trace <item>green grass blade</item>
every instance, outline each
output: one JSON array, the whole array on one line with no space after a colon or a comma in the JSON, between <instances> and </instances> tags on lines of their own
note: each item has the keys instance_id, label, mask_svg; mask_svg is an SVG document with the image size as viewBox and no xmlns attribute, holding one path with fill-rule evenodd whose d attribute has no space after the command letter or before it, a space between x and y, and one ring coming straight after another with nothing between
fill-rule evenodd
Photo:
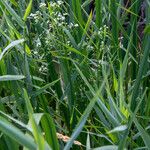
<instances>
[{"instance_id":1,"label":"green grass blade","mask_svg":"<svg viewBox=\"0 0 150 150\"><path fill-rule=\"evenodd\" d=\"M86 146L86 150L90 150L91 148L90 140L90 136L88 132L87 137Z\"/></svg>"},{"instance_id":2,"label":"green grass blade","mask_svg":"<svg viewBox=\"0 0 150 150\"><path fill-rule=\"evenodd\" d=\"M4 76L0 76L0 82L3 81L8 81L21 80L25 78L25 76L21 75L2 75Z\"/></svg>"},{"instance_id":3,"label":"green grass blade","mask_svg":"<svg viewBox=\"0 0 150 150\"><path fill-rule=\"evenodd\" d=\"M34 114L34 118L35 118L37 124L39 125L41 122L43 130L45 134L45 138L50 146L51 146L53 150L59 150L59 148L58 139L57 139L55 126L53 120L49 114L44 113L40 114Z\"/></svg>"},{"instance_id":4,"label":"green grass blade","mask_svg":"<svg viewBox=\"0 0 150 150\"><path fill-rule=\"evenodd\" d=\"M19 39L21 40L16 40L12 42L4 49L0 55L0 60L4 57L5 53L10 49L18 45L19 44L24 42L24 39Z\"/></svg>"},{"instance_id":5,"label":"green grass blade","mask_svg":"<svg viewBox=\"0 0 150 150\"><path fill-rule=\"evenodd\" d=\"M145 66L147 64L147 60L150 52L149 49L150 49L150 45L149 42L147 42L145 46L144 51L143 57L141 61L137 76L136 81L135 81L132 95L131 102L131 109L133 112L135 108L137 104L136 98L138 97L137 91L138 92L142 77L144 72ZM146 36L147 41L149 41L150 40L150 36L148 36L150 35Z\"/></svg>"},{"instance_id":6,"label":"green grass blade","mask_svg":"<svg viewBox=\"0 0 150 150\"><path fill-rule=\"evenodd\" d=\"M25 134L15 127L5 120L4 119L3 117L0 117L0 130L5 134L11 138L12 138L22 145L30 149L35 150L36 150L37 147L35 143L33 143L31 139L28 138Z\"/></svg>"},{"instance_id":7,"label":"green grass blade","mask_svg":"<svg viewBox=\"0 0 150 150\"><path fill-rule=\"evenodd\" d=\"M24 15L23 20L26 21L28 16L29 16L30 13L32 8L32 0L30 0L30 1L27 7Z\"/></svg>"},{"instance_id":8,"label":"green grass blade","mask_svg":"<svg viewBox=\"0 0 150 150\"><path fill-rule=\"evenodd\" d=\"M115 128L108 132L108 134L117 132L121 132L127 129L127 126L126 125L123 125L119 126Z\"/></svg>"},{"instance_id":9,"label":"green grass blade","mask_svg":"<svg viewBox=\"0 0 150 150\"><path fill-rule=\"evenodd\" d=\"M68 31L65 27L64 30L65 34L66 33L69 38L69 39L73 46L77 49L77 44L74 38L69 31L69 29Z\"/></svg>"},{"instance_id":10,"label":"green grass blade","mask_svg":"<svg viewBox=\"0 0 150 150\"><path fill-rule=\"evenodd\" d=\"M115 50L119 43L118 37L119 29L118 23L117 20L118 16L117 18L117 9L116 0L111 0L111 16L112 26L112 30L113 44L114 48L115 46L114 50Z\"/></svg>"},{"instance_id":11,"label":"green grass blade","mask_svg":"<svg viewBox=\"0 0 150 150\"><path fill-rule=\"evenodd\" d=\"M104 146L97 148L93 148L93 150L118 150L118 146L112 145L107 145L109 146Z\"/></svg>"},{"instance_id":12,"label":"green grass blade","mask_svg":"<svg viewBox=\"0 0 150 150\"><path fill-rule=\"evenodd\" d=\"M71 147L74 141L80 133L82 130L82 129L84 126L86 122L88 117L89 117L89 115L93 108L98 98L98 96L99 90L95 95L93 99L91 100L89 104L85 110L78 123L70 139L67 143L64 149L65 150L69 150Z\"/></svg>"},{"instance_id":13,"label":"green grass blade","mask_svg":"<svg viewBox=\"0 0 150 150\"><path fill-rule=\"evenodd\" d=\"M97 0L95 1L96 13L96 24L98 28L100 28L102 24L102 0Z\"/></svg>"},{"instance_id":14,"label":"green grass blade","mask_svg":"<svg viewBox=\"0 0 150 150\"><path fill-rule=\"evenodd\" d=\"M150 136L145 129L144 130L142 126L141 126L136 118L133 119L136 126L140 133L141 137L142 137L145 144L148 149L150 149Z\"/></svg>"},{"instance_id":15,"label":"green grass blade","mask_svg":"<svg viewBox=\"0 0 150 150\"><path fill-rule=\"evenodd\" d=\"M99 98L97 102L99 106L100 107L107 117L112 123L114 127L117 126L119 126L119 122L118 121L110 112L102 101L103 100L104 101L102 96L101 96L99 92ZM77 69L77 70L82 78L89 89L94 96L95 94L94 88L90 85L90 84L87 79L83 74L79 68L76 64L74 64Z\"/></svg>"},{"instance_id":16,"label":"green grass blade","mask_svg":"<svg viewBox=\"0 0 150 150\"><path fill-rule=\"evenodd\" d=\"M25 24L24 23L20 17L19 15L18 17L18 15L7 2L8 1L2 0L1 1L1 2L5 7L11 16L12 15L14 17L18 24L19 25L23 28L24 28Z\"/></svg>"},{"instance_id":17,"label":"green grass blade","mask_svg":"<svg viewBox=\"0 0 150 150\"><path fill-rule=\"evenodd\" d=\"M59 80L60 82L60 79L58 79L42 87L36 91L31 94L31 95L35 97L36 96L40 95L42 92L43 94L45 90L50 87L55 85Z\"/></svg>"},{"instance_id":18,"label":"green grass blade","mask_svg":"<svg viewBox=\"0 0 150 150\"><path fill-rule=\"evenodd\" d=\"M34 111L33 113L33 109L32 107L27 93L25 89L24 90L24 97L26 104L27 109L28 111L29 117L32 127L34 137L36 142L38 146L38 149L43 150L47 149L45 150L50 150L51 148L47 146L45 142L44 137L43 137L39 127L36 123L34 118L33 115Z\"/></svg>"}]
</instances>

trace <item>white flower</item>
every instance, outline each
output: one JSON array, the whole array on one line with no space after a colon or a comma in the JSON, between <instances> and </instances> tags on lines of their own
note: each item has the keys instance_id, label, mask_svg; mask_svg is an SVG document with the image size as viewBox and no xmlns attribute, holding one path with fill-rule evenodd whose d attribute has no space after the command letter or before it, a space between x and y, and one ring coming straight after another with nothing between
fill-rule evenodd
<instances>
[{"instance_id":1,"label":"white flower","mask_svg":"<svg viewBox=\"0 0 150 150\"><path fill-rule=\"evenodd\" d=\"M39 7L41 8L46 7L46 4L44 3L40 3Z\"/></svg>"},{"instance_id":2,"label":"white flower","mask_svg":"<svg viewBox=\"0 0 150 150\"><path fill-rule=\"evenodd\" d=\"M79 27L79 25L77 24L75 24L74 27Z\"/></svg>"},{"instance_id":3,"label":"white flower","mask_svg":"<svg viewBox=\"0 0 150 150\"><path fill-rule=\"evenodd\" d=\"M64 21L65 19L65 18L60 12L57 17L58 20L60 20Z\"/></svg>"},{"instance_id":4,"label":"white flower","mask_svg":"<svg viewBox=\"0 0 150 150\"><path fill-rule=\"evenodd\" d=\"M101 31L98 31L97 34L100 35L101 35Z\"/></svg>"},{"instance_id":5,"label":"white flower","mask_svg":"<svg viewBox=\"0 0 150 150\"><path fill-rule=\"evenodd\" d=\"M38 38L36 42L36 46L39 47L41 46L41 42L39 38Z\"/></svg>"},{"instance_id":6,"label":"white flower","mask_svg":"<svg viewBox=\"0 0 150 150\"><path fill-rule=\"evenodd\" d=\"M36 55L37 53L38 55L38 51L37 51L32 52Z\"/></svg>"},{"instance_id":7,"label":"white flower","mask_svg":"<svg viewBox=\"0 0 150 150\"><path fill-rule=\"evenodd\" d=\"M67 26L71 29L73 27L73 23L71 23Z\"/></svg>"},{"instance_id":8,"label":"white flower","mask_svg":"<svg viewBox=\"0 0 150 150\"><path fill-rule=\"evenodd\" d=\"M37 17L37 14L34 14L32 13L31 12L30 17L34 17L33 18Z\"/></svg>"},{"instance_id":9,"label":"white flower","mask_svg":"<svg viewBox=\"0 0 150 150\"><path fill-rule=\"evenodd\" d=\"M50 2L50 6L52 7L56 7L56 3L52 2Z\"/></svg>"},{"instance_id":10,"label":"white flower","mask_svg":"<svg viewBox=\"0 0 150 150\"><path fill-rule=\"evenodd\" d=\"M63 1L59 0L57 1L58 5L64 4L63 3Z\"/></svg>"},{"instance_id":11,"label":"white flower","mask_svg":"<svg viewBox=\"0 0 150 150\"><path fill-rule=\"evenodd\" d=\"M65 13L62 15L67 16L68 16L68 13Z\"/></svg>"}]
</instances>

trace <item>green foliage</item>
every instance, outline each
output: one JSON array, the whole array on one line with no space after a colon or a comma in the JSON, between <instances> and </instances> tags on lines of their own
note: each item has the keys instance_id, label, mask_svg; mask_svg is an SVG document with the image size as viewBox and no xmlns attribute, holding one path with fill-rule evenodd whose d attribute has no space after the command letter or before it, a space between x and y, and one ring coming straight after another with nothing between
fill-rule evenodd
<instances>
[{"instance_id":1,"label":"green foliage","mask_svg":"<svg viewBox=\"0 0 150 150\"><path fill-rule=\"evenodd\" d=\"M31 149L47 150L72 149L88 149L99 150L150 149L149 121L150 109L150 84L149 77L150 73L149 62L150 37L149 32L149 25L150 21L149 17L150 5L148 0L143 2L139 0L135 1L131 1L130 5L124 4L122 0L95 0L93 11L89 10L92 0L52 1L32 1L0 0L0 101L0 149L8 150Z\"/></svg>"}]
</instances>

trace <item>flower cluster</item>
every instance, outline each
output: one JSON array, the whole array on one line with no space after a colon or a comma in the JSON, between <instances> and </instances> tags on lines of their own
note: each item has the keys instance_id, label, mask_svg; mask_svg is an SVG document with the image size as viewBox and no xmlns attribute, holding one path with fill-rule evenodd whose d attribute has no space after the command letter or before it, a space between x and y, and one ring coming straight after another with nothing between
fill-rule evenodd
<instances>
[{"instance_id":1,"label":"flower cluster","mask_svg":"<svg viewBox=\"0 0 150 150\"><path fill-rule=\"evenodd\" d=\"M42 59L46 56L42 55L45 53L44 47L47 47L54 58L61 56L62 58L65 54L65 57L73 57L72 52L64 50L67 49L63 45L63 44L70 47L74 47L72 40L69 35L71 35L74 39L76 35L76 33L79 31L80 25L76 22L71 21L67 19L70 19L68 14L64 8L64 2L60 0L56 2L42 3L41 4L40 2L38 11L35 11L35 13L31 13L29 17L31 21L34 25L34 29L36 28L37 32L39 33L38 36L34 37L35 45L34 53L34 57L39 58L37 59ZM109 37L108 31L108 27L106 25L100 28L101 29L96 29L93 26L93 24L91 24L89 29L85 35L82 35L81 33L81 39L83 38L85 40L81 41L80 48L81 51L86 55L94 56L95 51L98 51L95 49L100 49L101 51L105 49L105 42L107 37ZM45 72L45 67L41 67L40 70ZM98 45L94 44L97 39L99 40ZM95 30L90 31L92 27ZM55 54L54 51L58 51ZM82 27L83 29L84 31L84 27ZM67 32L68 30L68 34L67 36Z\"/></svg>"}]
</instances>

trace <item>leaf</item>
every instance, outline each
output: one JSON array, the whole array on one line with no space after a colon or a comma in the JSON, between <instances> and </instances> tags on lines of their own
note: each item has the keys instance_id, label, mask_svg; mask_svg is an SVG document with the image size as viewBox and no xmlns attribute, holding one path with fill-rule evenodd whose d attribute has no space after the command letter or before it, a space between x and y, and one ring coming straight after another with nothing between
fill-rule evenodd
<instances>
[{"instance_id":1,"label":"leaf","mask_svg":"<svg viewBox=\"0 0 150 150\"><path fill-rule=\"evenodd\" d=\"M12 42L4 49L0 55L0 60L1 60L6 52L10 49L21 43L25 41L24 39L19 39L21 40L16 40Z\"/></svg>"},{"instance_id":2,"label":"leaf","mask_svg":"<svg viewBox=\"0 0 150 150\"><path fill-rule=\"evenodd\" d=\"M59 149L58 139L57 139L55 126L53 120L50 115L51 114L43 113L34 113L33 116L37 125L39 125L41 123L45 136L45 138L50 146L52 147L52 149L56 150L60 150ZM27 128L31 129L30 128L32 127L31 122L29 122Z\"/></svg>"},{"instance_id":3,"label":"leaf","mask_svg":"<svg viewBox=\"0 0 150 150\"><path fill-rule=\"evenodd\" d=\"M138 123L138 120L134 117L133 119L136 126L139 131L144 142L148 149L150 149L150 137L146 130L144 130L142 126Z\"/></svg>"},{"instance_id":4,"label":"leaf","mask_svg":"<svg viewBox=\"0 0 150 150\"><path fill-rule=\"evenodd\" d=\"M81 6L81 7L85 7L90 4L93 0L86 0Z\"/></svg>"},{"instance_id":5,"label":"leaf","mask_svg":"<svg viewBox=\"0 0 150 150\"><path fill-rule=\"evenodd\" d=\"M99 89L98 91L95 95L93 99L91 100L89 104L85 110L78 123L72 135L71 136L70 140L68 141L64 149L65 150L69 150L71 147L74 141L80 133L82 130L82 129L84 126L88 117L89 117L89 115L93 108L95 104L98 99L98 97Z\"/></svg>"},{"instance_id":6,"label":"leaf","mask_svg":"<svg viewBox=\"0 0 150 150\"><path fill-rule=\"evenodd\" d=\"M66 34L68 37L73 46L76 48L78 47L76 42L74 38L69 31L70 30L67 30L64 26L64 29L63 29Z\"/></svg>"},{"instance_id":7,"label":"leaf","mask_svg":"<svg viewBox=\"0 0 150 150\"><path fill-rule=\"evenodd\" d=\"M36 80L41 82L45 82L45 80L41 78L36 76L32 76L33 80Z\"/></svg>"},{"instance_id":8,"label":"leaf","mask_svg":"<svg viewBox=\"0 0 150 150\"><path fill-rule=\"evenodd\" d=\"M0 81L7 81L20 80L25 78L25 76L21 75L2 75L4 76L0 76Z\"/></svg>"},{"instance_id":9,"label":"leaf","mask_svg":"<svg viewBox=\"0 0 150 150\"><path fill-rule=\"evenodd\" d=\"M26 105L28 111L29 119L31 120L29 120L31 124L33 132L34 137L37 144L38 145L38 149L41 150L51 150L51 149L47 143L48 142L45 142L44 138L41 132L40 128L37 124L34 118L33 113L34 113L33 110L32 106L30 102L30 100L27 93L25 89L23 89L24 93L24 97Z\"/></svg>"},{"instance_id":10,"label":"leaf","mask_svg":"<svg viewBox=\"0 0 150 150\"><path fill-rule=\"evenodd\" d=\"M27 19L27 18L29 15L31 11L32 5L32 0L30 0L30 1L25 12L23 19L25 22Z\"/></svg>"},{"instance_id":11,"label":"leaf","mask_svg":"<svg viewBox=\"0 0 150 150\"><path fill-rule=\"evenodd\" d=\"M80 44L79 45L81 45L81 42L82 44L85 39L87 34L88 36L88 31L90 27L93 15L92 12L91 12L88 18L87 22L83 31L83 32ZM81 46L79 46L79 47L80 47Z\"/></svg>"},{"instance_id":12,"label":"leaf","mask_svg":"<svg viewBox=\"0 0 150 150\"><path fill-rule=\"evenodd\" d=\"M37 90L38 91L33 92L32 96L37 96L44 92L46 89L56 84L60 79L58 79L44 86Z\"/></svg>"},{"instance_id":13,"label":"leaf","mask_svg":"<svg viewBox=\"0 0 150 150\"><path fill-rule=\"evenodd\" d=\"M95 5L96 9L96 24L98 28L100 28L102 24L102 17L103 19L102 14L102 0L95 0L95 3L96 7Z\"/></svg>"},{"instance_id":14,"label":"leaf","mask_svg":"<svg viewBox=\"0 0 150 150\"><path fill-rule=\"evenodd\" d=\"M146 34L150 34L150 24L146 25L145 29L144 30L145 35Z\"/></svg>"},{"instance_id":15,"label":"leaf","mask_svg":"<svg viewBox=\"0 0 150 150\"><path fill-rule=\"evenodd\" d=\"M86 150L90 150L91 148L90 139L89 132L87 136L86 146Z\"/></svg>"},{"instance_id":16,"label":"leaf","mask_svg":"<svg viewBox=\"0 0 150 150\"><path fill-rule=\"evenodd\" d=\"M119 122L111 113L107 108L105 104L103 103L102 99L103 99L100 93L99 94L98 101L97 102L99 106L105 114L109 120L110 120L113 125L114 126L118 126L120 123ZM89 89L92 94L95 95L95 91L91 84L89 83L87 79L84 75L83 73L78 66L74 63L75 66L81 77Z\"/></svg>"},{"instance_id":17,"label":"leaf","mask_svg":"<svg viewBox=\"0 0 150 150\"><path fill-rule=\"evenodd\" d=\"M14 0L10 0L10 1L13 5L17 7L18 5L16 1Z\"/></svg>"},{"instance_id":18,"label":"leaf","mask_svg":"<svg viewBox=\"0 0 150 150\"><path fill-rule=\"evenodd\" d=\"M17 128L15 127L7 121L2 117L0 115L0 130L5 134L16 141L17 142L26 147L29 149L36 150L37 148L36 144L32 141L34 141L30 136L30 138L27 136Z\"/></svg>"},{"instance_id":19,"label":"leaf","mask_svg":"<svg viewBox=\"0 0 150 150\"><path fill-rule=\"evenodd\" d=\"M147 61L149 57L150 49L150 43L148 42L144 45L144 51L143 56L140 63L139 68L136 79L134 84L131 100L131 110L134 111L134 110L137 105L138 101L136 100L138 96L138 93L141 82L142 77L146 68L145 66L148 64L148 61ZM145 39L148 41L150 40L150 35L148 35Z\"/></svg>"},{"instance_id":20,"label":"leaf","mask_svg":"<svg viewBox=\"0 0 150 150\"><path fill-rule=\"evenodd\" d=\"M21 18L20 19L20 15L19 17L18 15L10 6L7 2L6 0L1 0L1 2L5 7L8 11L11 16L12 14L12 17L14 17L18 24L23 28L24 28L24 24L25 25Z\"/></svg>"},{"instance_id":21,"label":"leaf","mask_svg":"<svg viewBox=\"0 0 150 150\"><path fill-rule=\"evenodd\" d=\"M110 146L103 146L98 148L94 148L91 150L118 150L118 146L112 145L108 145Z\"/></svg>"},{"instance_id":22,"label":"leaf","mask_svg":"<svg viewBox=\"0 0 150 150\"><path fill-rule=\"evenodd\" d=\"M25 128L30 131L32 131L31 128L30 129L27 125L20 121L12 117L1 111L0 112L0 113L6 117L8 118L6 119L9 119L13 121L15 123L19 125L24 128Z\"/></svg>"},{"instance_id":23,"label":"leaf","mask_svg":"<svg viewBox=\"0 0 150 150\"><path fill-rule=\"evenodd\" d=\"M119 132L123 131L127 129L127 125L122 125L120 126L119 126L108 132L108 134L112 133Z\"/></svg>"},{"instance_id":24,"label":"leaf","mask_svg":"<svg viewBox=\"0 0 150 150\"><path fill-rule=\"evenodd\" d=\"M72 47L64 43L63 43L60 41L56 39L53 40L55 40L60 44L66 48L66 50L71 51L69 52L74 52L76 54L80 55L84 57L87 57L85 55L80 52L80 51L75 48Z\"/></svg>"},{"instance_id":25,"label":"leaf","mask_svg":"<svg viewBox=\"0 0 150 150\"><path fill-rule=\"evenodd\" d=\"M39 118L39 123L37 124L41 123L44 131L45 133L45 137L48 143L52 148L54 150L59 150L59 148L58 139L57 139L55 126L52 118L50 115L51 114L42 113L39 117L39 114L34 114L34 118Z\"/></svg>"}]
</instances>

